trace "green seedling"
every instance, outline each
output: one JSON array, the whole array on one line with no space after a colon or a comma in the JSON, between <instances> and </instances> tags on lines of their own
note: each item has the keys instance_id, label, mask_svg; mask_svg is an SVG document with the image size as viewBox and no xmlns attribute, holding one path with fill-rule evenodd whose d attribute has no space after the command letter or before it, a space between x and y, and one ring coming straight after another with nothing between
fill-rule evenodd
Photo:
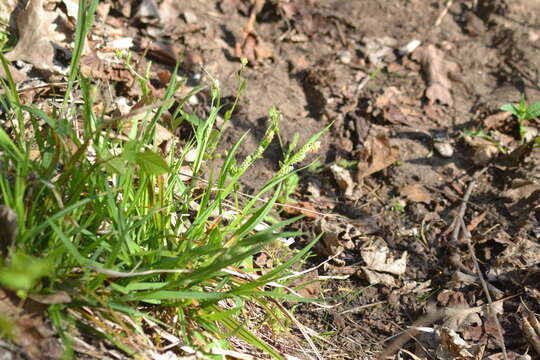
<instances>
[{"instance_id":1,"label":"green seedling","mask_svg":"<svg viewBox=\"0 0 540 360\"><path fill-rule=\"evenodd\" d=\"M404 214L406 206L406 203L401 199L397 197L395 197L392 202L391 210L401 214Z\"/></svg>"},{"instance_id":2,"label":"green seedling","mask_svg":"<svg viewBox=\"0 0 540 360\"><path fill-rule=\"evenodd\" d=\"M539 116L540 116L540 100L530 105L527 105L524 95L522 95L519 104L507 104L503 105L500 109L504 111L509 111L517 118L518 122L518 128L520 140L523 143L525 140L526 131L525 124L526 121L531 120Z\"/></svg>"}]
</instances>

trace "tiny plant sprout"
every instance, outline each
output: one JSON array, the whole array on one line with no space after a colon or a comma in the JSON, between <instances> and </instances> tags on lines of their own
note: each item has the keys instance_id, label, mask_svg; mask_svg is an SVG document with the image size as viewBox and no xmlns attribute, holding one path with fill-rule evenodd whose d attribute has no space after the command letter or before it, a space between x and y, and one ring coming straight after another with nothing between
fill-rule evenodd
<instances>
[{"instance_id":1,"label":"tiny plant sprout","mask_svg":"<svg viewBox=\"0 0 540 360\"><path fill-rule=\"evenodd\" d=\"M519 137L521 142L525 141L526 130L525 123L526 121L531 120L539 116L540 116L540 100L530 105L527 105L524 95L522 95L518 104L507 104L503 105L500 109L504 111L509 111L517 118L518 122Z\"/></svg>"}]
</instances>

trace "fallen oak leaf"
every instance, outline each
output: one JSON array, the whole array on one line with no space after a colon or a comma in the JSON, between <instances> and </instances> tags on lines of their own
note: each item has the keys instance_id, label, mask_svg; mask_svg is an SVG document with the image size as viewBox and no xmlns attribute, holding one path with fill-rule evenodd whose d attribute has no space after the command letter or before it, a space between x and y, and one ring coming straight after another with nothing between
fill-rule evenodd
<instances>
[{"instance_id":1,"label":"fallen oak leaf","mask_svg":"<svg viewBox=\"0 0 540 360\"><path fill-rule=\"evenodd\" d=\"M428 204L432 201L432 197L430 193L420 184L416 184L412 185L406 186L400 189L400 195L401 195L414 202L423 202Z\"/></svg>"},{"instance_id":2,"label":"fallen oak leaf","mask_svg":"<svg viewBox=\"0 0 540 360\"><path fill-rule=\"evenodd\" d=\"M261 11L265 3L265 0L252 0L252 6L248 20L242 31L243 35L241 41L235 42L234 56L238 58L246 58L250 64L254 64L259 61L272 56L273 54L273 50L269 43L264 42L257 34L255 30L256 15Z\"/></svg>"},{"instance_id":3,"label":"fallen oak leaf","mask_svg":"<svg viewBox=\"0 0 540 360\"><path fill-rule=\"evenodd\" d=\"M362 250L360 252L362 259L365 263L365 267L373 271L381 272L399 276L404 274L406 270L408 256L407 251L403 252L400 258L395 259L391 256L389 248L383 240L379 239L370 247Z\"/></svg>"},{"instance_id":4,"label":"fallen oak leaf","mask_svg":"<svg viewBox=\"0 0 540 360\"><path fill-rule=\"evenodd\" d=\"M479 136L471 136L467 135L463 137L464 142L472 148L473 152L471 157L473 162L477 165L484 165L490 162L495 156L499 154L500 150L496 143L490 139Z\"/></svg>"},{"instance_id":5,"label":"fallen oak leaf","mask_svg":"<svg viewBox=\"0 0 540 360\"><path fill-rule=\"evenodd\" d=\"M361 158L358 164L358 181L361 181L365 177L384 169L399 160L399 149L395 146L391 145L389 140L384 134L379 134L368 142L366 147L361 155L362 159Z\"/></svg>"},{"instance_id":6,"label":"fallen oak leaf","mask_svg":"<svg viewBox=\"0 0 540 360\"><path fill-rule=\"evenodd\" d=\"M37 69L52 72L56 71L53 61L54 57L54 51L53 42L64 40L64 35L55 31L55 26L53 23L56 17L54 13L43 10L43 0L29 0L24 8L16 9L16 22L19 39L13 50L6 55L6 59L13 61L20 60L30 63ZM16 72L11 70L12 74Z\"/></svg>"},{"instance_id":7,"label":"fallen oak leaf","mask_svg":"<svg viewBox=\"0 0 540 360\"><path fill-rule=\"evenodd\" d=\"M453 99L450 91L452 83L448 75L460 72L460 68L458 64L452 61L446 60L444 52L432 44L430 44L416 50L413 56L414 59L420 62L428 82L428 87L426 90L426 96L432 104L438 101L442 104L453 106Z\"/></svg>"},{"instance_id":8,"label":"fallen oak leaf","mask_svg":"<svg viewBox=\"0 0 540 360\"><path fill-rule=\"evenodd\" d=\"M507 209L512 216L516 219L522 219L526 217L536 209L540 207L540 184L527 180L518 180L513 183L511 188L507 190L503 193L503 196L511 199L510 203L506 204Z\"/></svg>"}]
</instances>

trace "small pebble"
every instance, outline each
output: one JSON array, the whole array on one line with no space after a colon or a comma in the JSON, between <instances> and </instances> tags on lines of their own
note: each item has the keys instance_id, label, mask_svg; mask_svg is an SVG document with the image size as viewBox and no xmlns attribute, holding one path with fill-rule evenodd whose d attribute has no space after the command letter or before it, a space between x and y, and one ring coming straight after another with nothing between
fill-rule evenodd
<instances>
[{"instance_id":1,"label":"small pebble","mask_svg":"<svg viewBox=\"0 0 540 360\"><path fill-rule=\"evenodd\" d=\"M421 45L421 41L417 40L413 40L411 41L405 45L399 48L398 51L401 55L406 55L411 53L417 48Z\"/></svg>"},{"instance_id":2,"label":"small pebble","mask_svg":"<svg viewBox=\"0 0 540 360\"><path fill-rule=\"evenodd\" d=\"M339 57L340 61L344 64L350 64L352 60L352 55L349 51L345 50L339 53Z\"/></svg>"},{"instance_id":3,"label":"small pebble","mask_svg":"<svg viewBox=\"0 0 540 360\"><path fill-rule=\"evenodd\" d=\"M128 103L128 100L124 97L118 97L116 100L116 105L118 110L122 116L126 115L131 111L131 107Z\"/></svg>"},{"instance_id":4,"label":"small pebble","mask_svg":"<svg viewBox=\"0 0 540 360\"><path fill-rule=\"evenodd\" d=\"M434 145L433 145L435 149L441 156L445 158L449 158L453 156L454 152L454 148L453 147L450 143L446 142L434 142Z\"/></svg>"},{"instance_id":5,"label":"small pebble","mask_svg":"<svg viewBox=\"0 0 540 360\"><path fill-rule=\"evenodd\" d=\"M199 104L199 100L197 96L196 95L192 95L189 99L188 101L190 105L197 105Z\"/></svg>"},{"instance_id":6,"label":"small pebble","mask_svg":"<svg viewBox=\"0 0 540 360\"><path fill-rule=\"evenodd\" d=\"M189 11L185 11L183 15L184 15L184 18L187 24L193 24L197 23L198 19L196 15L193 13Z\"/></svg>"}]
</instances>

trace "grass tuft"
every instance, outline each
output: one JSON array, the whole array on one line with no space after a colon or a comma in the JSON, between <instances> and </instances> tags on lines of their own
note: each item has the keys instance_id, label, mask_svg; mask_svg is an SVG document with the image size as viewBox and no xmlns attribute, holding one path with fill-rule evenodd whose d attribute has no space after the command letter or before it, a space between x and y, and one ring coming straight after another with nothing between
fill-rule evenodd
<instances>
[{"instance_id":1,"label":"grass tuft","mask_svg":"<svg viewBox=\"0 0 540 360\"><path fill-rule=\"evenodd\" d=\"M239 180L263 154L277 132L281 115L275 106L269 112L270 124L258 148L239 165L235 163L236 153L243 143L245 135L223 156L224 162L214 179L210 160L220 156L216 151L220 134L214 125L221 110L219 88L213 84L211 110L207 119L200 119L182 108L187 98L179 99L171 121L177 126L185 122L192 126L194 136L182 149L173 142L167 154L158 149L156 127L162 115L172 107L181 84L172 76L163 99L147 107L145 111L122 118L108 118L93 111L91 81L77 71L85 39L90 30L98 1L80 2L79 18L68 86L61 111L47 111L35 104L22 104L11 76L2 83L6 96L6 126L0 127L0 203L10 208L17 220L13 243L0 245L5 250L1 255L0 284L23 298L36 294L47 295L68 294L49 306L48 314L64 342L66 358L73 356L73 328L107 341L128 355L151 356L153 352L171 345L188 353L192 350L210 354L217 349L231 349L230 336L236 336L277 359L284 356L245 326L252 320L251 309L257 309L277 321L284 321L272 299L305 300L285 291L285 287L267 286L293 274L290 266L305 257L313 244L262 276L258 276L251 258L270 243L300 234L280 230L298 219L276 222L257 230L272 212L285 183L294 175L294 166L316 147L317 134L297 151L290 149L279 170L245 205L235 197ZM182 180L182 170L188 164L194 174L189 181ZM116 136L125 123L132 125L128 136ZM186 162L186 154L194 148L195 154L193 163ZM238 96L245 88L245 82L240 76ZM6 319L2 318L2 329L11 329ZM9 73L6 60L0 56L4 69ZM227 122L233 113L230 108L224 117Z\"/></svg>"}]
</instances>

